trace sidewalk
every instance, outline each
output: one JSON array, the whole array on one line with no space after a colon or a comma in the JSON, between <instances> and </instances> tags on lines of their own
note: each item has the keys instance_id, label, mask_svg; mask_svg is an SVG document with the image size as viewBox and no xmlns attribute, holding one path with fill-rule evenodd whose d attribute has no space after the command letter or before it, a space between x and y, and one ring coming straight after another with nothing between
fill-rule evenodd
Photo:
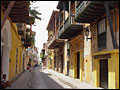
<instances>
[{"instance_id":1,"label":"sidewalk","mask_svg":"<svg viewBox=\"0 0 120 90\"><path fill-rule=\"evenodd\" d=\"M29 85L29 81L31 74L32 73L27 70L25 70L15 81L10 85L12 86L5 89L27 89Z\"/></svg>"},{"instance_id":2,"label":"sidewalk","mask_svg":"<svg viewBox=\"0 0 120 90\"><path fill-rule=\"evenodd\" d=\"M84 82L80 82L79 79L75 79L68 76L65 76L64 74L56 72L56 71L49 69L46 68L46 70L50 73L55 76L61 81L75 89L104 89L102 88L98 88L89 84ZM44 68L44 67L43 66L43 68Z\"/></svg>"}]
</instances>

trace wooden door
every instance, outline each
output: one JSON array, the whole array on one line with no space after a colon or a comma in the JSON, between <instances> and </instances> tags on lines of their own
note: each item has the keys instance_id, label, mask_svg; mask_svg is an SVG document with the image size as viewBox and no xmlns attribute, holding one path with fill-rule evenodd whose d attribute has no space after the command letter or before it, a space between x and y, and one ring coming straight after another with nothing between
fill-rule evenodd
<instances>
[{"instance_id":1,"label":"wooden door","mask_svg":"<svg viewBox=\"0 0 120 90\"><path fill-rule=\"evenodd\" d=\"M108 89L108 60L107 59L105 60L100 60L100 87L105 88L103 89Z\"/></svg>"}]
</instances>

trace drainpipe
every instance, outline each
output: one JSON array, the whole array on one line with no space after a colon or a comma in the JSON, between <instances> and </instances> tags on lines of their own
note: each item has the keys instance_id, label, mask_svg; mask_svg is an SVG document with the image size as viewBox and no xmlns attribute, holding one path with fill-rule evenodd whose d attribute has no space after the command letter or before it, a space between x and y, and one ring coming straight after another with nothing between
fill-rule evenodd
<instances>
[{"instance_id":1,"label":"drainpipe","mask_svg":"<svg viewBox=\"0 0 120 90\"><path fill-rule=\"evenodd\" d=\"M15 2L16 1L10 1L9 6L8 4L7 10L6 10L2 20L1 21L1 31L7 18Z\"/></svg>"},{"instance_id":2,"label":"drainpipe","mask_svg":"<svg viewBox=\"0 0 120 90\"><path fill-rule=\"evenodd\" d=\"M112 24L113 26L112 21L110 14L109 6L108 1L104 1L104 5L108 19L110 30L111 35L112 39L113 47L114 49L118 49L118 46L116 41L115 38L113 30L113 28Z\"/></svg>"}]
</instances>

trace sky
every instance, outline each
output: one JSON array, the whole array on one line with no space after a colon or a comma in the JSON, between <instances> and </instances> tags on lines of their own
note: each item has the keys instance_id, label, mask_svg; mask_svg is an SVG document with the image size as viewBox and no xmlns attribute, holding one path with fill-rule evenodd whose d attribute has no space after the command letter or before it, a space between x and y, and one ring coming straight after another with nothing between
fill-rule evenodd
<instances>
[{"instance_id":1,"label":"sky","mask_svg":"<svg viewBox=\"0 0 120 90\"><path fill-rule=\"evenodd\" d=\"M43 14L39 16L43 19L41 21L36 19L35 22L35 24L36 26L33 25L32 28L32 30L36 32L35 41L35 46L39 48L38 53L39 51L38 55L40 55L41 49L43 49L43 43L46 43L48 38L48 31L46 29L48 24L53 11L54 10L58 10L56 9L58 2L59 1L35 1L37 2L33 3L34 4L30 6L33 7L38 7L36 10L41 13Z\"/></svg>"}]
</instances>

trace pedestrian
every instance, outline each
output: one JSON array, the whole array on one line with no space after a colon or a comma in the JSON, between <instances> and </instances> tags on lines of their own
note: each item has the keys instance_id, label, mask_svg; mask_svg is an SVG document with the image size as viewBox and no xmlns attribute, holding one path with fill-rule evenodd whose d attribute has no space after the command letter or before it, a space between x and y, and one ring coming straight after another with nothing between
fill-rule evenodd
<instances>
[{"instance_id":1,"label":"pedestrian","mask_svg":"<svg viewBox=\"0 0 120 90\"><path fill-rule=\"evenodd\" d=\"M6 80L6 74L3 74L1 81L2 90L3 89L4 89L8 87L11 87L10 82Z\"/></svg>"}]
</instances>

